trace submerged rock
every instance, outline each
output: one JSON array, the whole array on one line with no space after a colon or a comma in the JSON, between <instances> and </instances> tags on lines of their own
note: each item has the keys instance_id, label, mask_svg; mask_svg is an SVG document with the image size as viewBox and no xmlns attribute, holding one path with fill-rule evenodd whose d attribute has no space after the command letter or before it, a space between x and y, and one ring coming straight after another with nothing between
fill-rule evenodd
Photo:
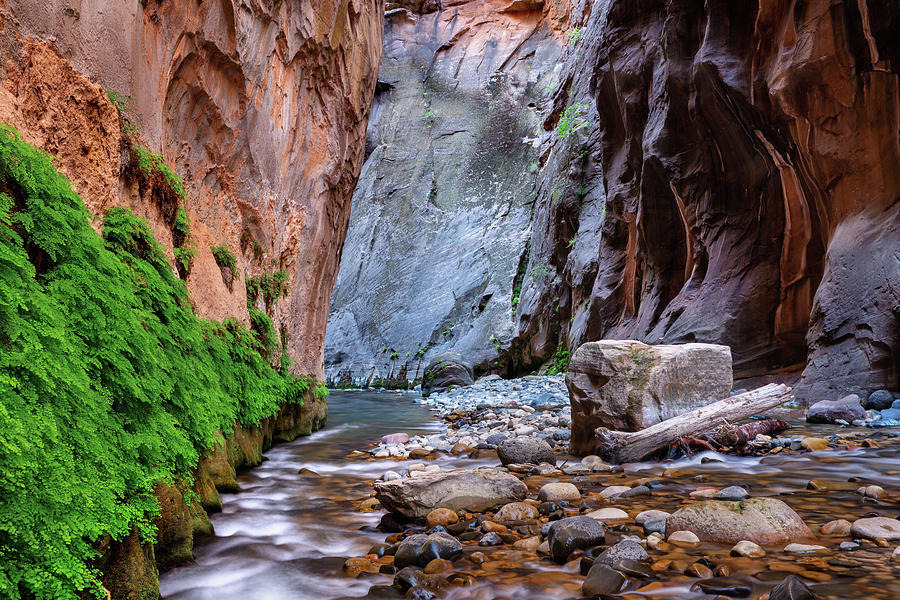
<instances>
[{"instance_id":1,"label":"submerged rock","mask_svg":"<svg viewBox=\"0 0 900 600\"><path fill-rule=\"evenodd\" d=\"M473 512L482 512L512 502L523 500L528 492L526 486L513 475L492 469L466 470L433 473L425 473L420 476L389 481L376 482L374 486L377 500L387 509L411 517L423 517L436 508L446 508L452 510L467 510Z\"/></svg>"},{"instance_id":2,"label":"submerged rock","mask_svg":"<svg viewBox=\"0 0 900 600\"><path fill-rule=\"evenodd\" d=\"M811 591L796 575L790 575L780 584L769 593L769 600L817 600L818 596Z\"/></svg>"},{"instance_id":3,"label":"submerged rock","mask_svg":"<svg viewBox=\"0 0 900 600\"><path fill-rule=\"evenodd\" d=\"M695 533L702 541L729 544L733 544L745 540L761 544L785 544L800 540L812 539L812 533L799 515L783 502L773 498L753 498L740 502L712 501L702 501L683 507L671 515L667 521L667 532L686 530Z\"/></svg>"},{"instance_id":4,"label":"submerged rock","mask_svg":"<svg viewBox=\"0 0 900 600\"><path fill-rule=\"evenodd\" d=\"M618 571L605 564L595 563L588 572L582 587L582 591L585 596L591 598L598 598L616 594L620 592L625 588L627 581L625 577Z\"/></svg>"},{"instance_id":5,"label":"submerged rock","mask_svg":"<svg viewBox=\"0 0 900 600\"><path fill-rule=\"evenodd\" d=\"M885 517L872 517L856 520L852 525L850 531L851 535L864 538L873 539L883 538L888 541L893 541L900 540L900 522L896 519Z\"/></svg>"}]
</instances>

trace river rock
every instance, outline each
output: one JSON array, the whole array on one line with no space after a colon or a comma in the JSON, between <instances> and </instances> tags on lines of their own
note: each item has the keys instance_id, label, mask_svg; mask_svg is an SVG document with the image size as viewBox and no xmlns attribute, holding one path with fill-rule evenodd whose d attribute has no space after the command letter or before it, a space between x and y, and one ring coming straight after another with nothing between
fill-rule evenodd
<instances>
[{"instance_id":1,"label":"river rock","mask_svg":"<svg viewBox=\"0 0 900 600\"><path fill-rule=\"evenodd\" d=\"M838 537L845 537L850 535L852 524L848 521L843 519L839 519L828 522L820 528L819 533L822 535Z\"/></svg>"},{"instance_id":2,"label":"river rock","mask_svg":"<svg viewBox=\"0 0 900 600\"><path fill-rule=\"evenodd\" d=\"M551 524L548 533L549 548L551 557L557 562L564 562L568 556L573 550L592 547L601 544L605 541L605 529L602 523L586 516L575 516L561 519Z\"/></svg>"},{"instance_id":3,"label":"river rock","mask_svg":"<svg viewBox=\"0 0 900 600\"><path fill-rule=\"evenodd\" d=\"M646 521L653 520L667 520L671 515L667 512L659 510L646 510L637 514L635 518L635 523L642 526Z\"/></svg>"},{"instance_id":4,"label":"river rock","mask_svg":"<svg viewBox=\"0 0 900 600\"><path fill-rule=\"evenodd\" d=\"M894 401L893 395L888 391L883 389L872 392L862 403L863 408L871 410L881 410L890 409Z\"/></svg>"},{"instance_id":5,"label":"river rock","mask_svg":"<svg viewBox=\"0 0 900 600\"><path fill-rule=\"evenodd\" d=\"M743 488L739 486L730 486L721 490L712 497L717 500L734 501L742 501L751 495Z\"/></svg>"},{"instance_id":6,"label":"river rock","mask_svg":"<svg viewBox=\"0 0 900 600\"><path fill-rule=\"evenodd\" d=\"M850 532L853 536L871 539L875 539L882 538L888 541L893 541L900 540L900 522L896 519L885 517L872 517L857 520L852 524Z\"/></svg>"},{"instance_id":7,"label":"river rock","mask_svg":"<svg viewBox=\"0 0 900 600\"><path fill-rule=\"evenodd\" d=\"M537 508L530 504L522 502L513 502L505 505L498 510L494 517L498 521L520 521L537 519L539 515Z\"/></svg>"},{"instance_id":8,"label":"river rock","mask_svg":"<svg viewBox=\"0 0 900 600\"><path fill-rule=\"evenodd\" d=\"M800 517L785 502L772 498L752 498L741 502L731 502L711 500L698 502L684 507L672 514L667 521L667 531L671 533L680 530L693 531L702 541L728 544L734 544L745 539L760 544L785 544L800 540L813 538L812 533Z\"/></svg>"},{"instance_id":9,"label":"river rock","mask_svg":"<svg viewBox=\"0 0 900 600\"><path fill-rule=\"evenodd\" d=\"M686 547L696 547L700 545L700 539L694 532L687 530L677 530L670 533L667 540L670 543L677 546Z\"/></svg>"},{"instance_id":10,"label":"river rock","mask_svg":"<svg viewBox=\"0 0 900 600\"><path fill-rule=\"evenodd\" d=\"M513 475L492 469L463 470L424 474L420 477L378 482L374 484L377 500L388 510L416 518L423 517L436 508L447 508L454 511L465 510L472 512L482 512L511 502L523 500L527 494L527 487Z\"/></svg>"},{"instance_id":11,"label":"river rock","mask_svg":"<svg viewBox=\"0 0 900 600\"><path fill-rule=\"evenodd\" d=\"M381 438L381 443L386 445L395 444L404 444L408 443L410 439L408 433L395 433L386 435Z\"/></svg>"},{"instance_id":12,"label":"river rock","mask_svg":"<svg viewBox=\"0 0 900 600\"><path fill-rule=\"evenodd\" d=\"M588 513L585 515L600 521L618 521L628 519L629 517L628 513L621 509L613 507L607 507L601 509L595 510Z\"/></svg>"},{"instance_id":13,"label":"river rock","mask_svg":"<svg viewBox=\"0 0 900 600\"><path fill-rule=\"evenodd\" d=\"M595 560L595 564L600 563L610 566L614 566L619 560L628 559L636 561L648 561L650 557L640 543L630 539L626 539L617 543L601 553Z\"/></svg>"},{"instance_id":14,"label":"river rock","mask_svg":"<svg viewBox=\"0 0 900 600\"><path fill-rule=\"evenodd\" d=\"M619 572L607 565L595 562L595 563L588 572L582 587L583 595L590 598L598 598L617 594L625 588L627 581L625 577Z\"/></svg>"},{"instance_id":15,"label":"river rock","mask_svg":"<svg viewBox=\"0 0 900 600\"><path fill-rule=\"evenodd\" d=\"M634 340L603 340L584 344L577 349L570 360L566 379L572 410L572 431L569 451L581 455L592 453L596 450L594 431L598 426L621 431L637 431L729 396L732 386L732 365L730 348L726 346L693 343L678 345L650 346Z\"/></svg>"},{"instance_id":16,"label":"river rock","mask_svg":"<svg viewBox=\"0 0 900 600\"><path fill-rule=\"evenodd\" d=\"M463 551L461 543L448 533L440 532L429 534L424 544L419 549L416 556L416 563L420 566L424 567L437 558L452 561L459 557Z\"/></svg>"},{"instance_id":17,"label":"river rock","mask_svg":"<svg viewBox=\"0 0 900 600\"><path fill-rule=\"evenodd\" d=\"M734 545L730 552L731 556L738 556L752 558L761 558L767 553L757 544L748 540L743 540Z\"/></svg>"},{"instance_id":18,"label":"river rock","mask_svg":"<svg viewBox=\"0 0 900 600\"><path fill-rule=\"evenodd\" d=\"M440 526L446 527L458 522L459 518L455 511L445 508L436 508L427 514L426 519L426 523L429 528Z\"/></svg>"},{"instance_id":19,"label":"river rock","mask_svg":"<svg viewBox=\"0 0 900 600\"><path fill-rule=\"evenodd\" d=\"M497 453L503 465L516 464L536 464L545 463L556 464L556 459L553 450L547 442L537 437L518 437L502 441L497 447Z\"/></svg>"},{"instance_id":20,"label":"river rock","mask_svg":"<svg viewBox=\"0 0 900 600\"><path fill-rule=\"evenodd\" d=\"M836 400L824 400L817 402L810 407L807 413L806 420L812 423L834 423L838 420L843 420L849 422L860 419L865 419L865 411L861 405L859 397L855 394L851 394Z\"/></svg>"},{"instance_id":21,"label":"river rock","mask_svg":"<svg viewBox=\"0 0 900 600\"><path fill-rule=\"evenodd\" d=\"M554 482L545 484L539 491L538 498L541 502L575 501L581 499L581 495L578 489L574 484L565 482Z\"/></svg>"},{"instance_id":22,"label":"river rock","mask_svg":"<svg viewBox=\"0 0 900 600\"><path fill-rule=\"evenodd\" d=\"M811 591L796 575L789 575L785 580L771 591L769 595L769 600L818 600L818 596Z\"/></svg>"},{"instance_id":23,"label":"river rock","mask_svg":"<svg viewBox=\"0 0 900 600\"><path fill-rule=\"evenodd\" d=\"M394 555L394 566L398 569L403 569L409 566L418 565L418 556L419 552L428 540L429 536L425 534L414 534L404 539L398 546Z\"/></svg>"},{"instance_id":24,"label":"river rock","mask_svg":"<svg viewBox=\"0 0 900 600\"><path fill-rule=\"evenodd\" d=\"M473 371L472 366L465 361L460 355L453 353L444 353L434 358L425 370L422 385L423 394L427 395L435 391L440 391L453 386L468 386L474 383Z\"/></svg>"}]
</instances>

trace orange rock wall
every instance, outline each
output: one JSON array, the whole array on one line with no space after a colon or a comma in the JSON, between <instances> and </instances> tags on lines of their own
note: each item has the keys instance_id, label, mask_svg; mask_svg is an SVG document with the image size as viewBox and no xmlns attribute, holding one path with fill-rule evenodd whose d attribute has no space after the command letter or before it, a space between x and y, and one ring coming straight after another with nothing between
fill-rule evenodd
<instances>
[{"instance_id":1,"label":"orange rock wall","mask_svg":"<svg viewBox=\"0 0 900 600\"><path fill-rule=\"evenodd\" d=\"M162 154L185 181L192 236L197 255L187 282L200 316L217 319L234 316L247 323L246 300L243 275L229 291L209 249L211 245L228 244L235 250L240 271L253 276L283 268L289 273L289 295L278 304L273 320L289 334L289 351L296 371L322 376L322 349L329 302L348 220L351 197L362 163L366 126L380 58L384 0L239 0L118 2L111 0L21 0L8 4L0 1L0 88L0 120L16 126L24 138L58 157L61 169L77 184L89 209L98 217L107 206L124 205L147 218L159 240L171 248L171 231L160 208L123 173L123 156L117 111L103 92L108 89L134 98L133 118L147 147ZM247 240L257 240L265 254L256 256Z\"/></svg>"}]
</instances>

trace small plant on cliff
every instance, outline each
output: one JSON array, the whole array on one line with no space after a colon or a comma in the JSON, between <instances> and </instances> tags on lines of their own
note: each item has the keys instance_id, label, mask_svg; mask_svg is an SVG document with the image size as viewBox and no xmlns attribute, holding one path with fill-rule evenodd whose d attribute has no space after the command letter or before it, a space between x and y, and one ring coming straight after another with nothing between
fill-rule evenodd
<instances>
[{"instance_id":1,"label":"small plant on cliff","mask_svg":"<svg viewBox=\"0 0 900 600\"><path fill-rule=\"evenodd\" d=\"M581 129L590 126L590 122L581 115L588 110L588 104L576 103L566 108L555 129L559 138L566 138Z\"/></svg>"},{"instance_id":2,"label":"small plant on cliff","mask_svg":"<svg viewBox=\"0 0 900 600\"><path fill-rule=\"evenodd\" d=\"M138 168L143 175L149 178L155 172L160 173L167 183L182 201L185 199L185 192L182 178L176 174L161 155L141 146L135 145L133 149L136 155Z\"/></svg>"},{"instance_id":3,"label":"small plant on cliff","mask_svg":"<svg viewBox=\"0 0 900 600\"><path fill-rule=\"evenodd\" d=\"M544 264L539 262L531 269L530 276L535 279L542 279L546 277L549 273L548 267Z\"/></svg>"},{"instance_id":4,"label":"small plant on cliff","mask_svg":"<svg viewBox=\"0 0 900 600\"><path fill-rule=\"evenodd\" d=\"M229 245L224 244L217 246L210 246L210 249L216 262L219 267L230 269L234 275L237 273L237 269L236 258Z\"/></svg>"},{"instance_id":5,"label":"small plant on cliff","mask_svg":"<svg viewBox=\"0 0 900 600\"><path fill-rule=\"evenodd\" d=\"M182 278L186 278L190 273L193 260L196 255L196 251L190 246L173 247L173 252L175 257L177 268Z\"/></svg>"},{"instance_id":6,"label":"small plant on cliff","mask_svg":"<svg viewBox=\"0 0 900 600\"><path fill-rule=\"evenodd\" d=\"M129 96L107 89L105 91L108 98L118 112L124 137L129 139L137 133L138 129L136 124L131 116L135 99Z\"/></svg>"},{"instance_id":7,"label":"small plant on cliff","mask_svg":"<svg viewBox=\"0 0 900 600\"><path fill-rule=\"evenodd\" d=\"M584 37L585 32L585 28L576 28L578 27L572 29L569 33L568 37L569 43L574 45L581 41Z\"/></svg>"},{"instance_id":8,"label":"small plant on cliff","mask_svg":"<svg viewBox=\"0 0 900 600\"><path fill-rule=\"evenodd\" d=\"M566 372L569 359L569 350L564 345L560 344L557 348L551 360L551 363L547 370L547 375L554 375L564 373Z\"/></svg>"},{"instance_id":9,"label":"small plant on cliff","mask_svg":"<svg viewBox=\"0 0 900 600\"><path fill-rule=\"evenodd\" d=\"M282 270L278 270L273 273L269 272L264 272L258 276L246 276L247 299L248 303L255 302L261 297L265 304L267 313L271 313L277 304L278 300L282 297L287 295L288 289L287 281L288 275L286 271Z\"/></svg>"},{"instance_id":10,"label":"small plant on cliff","mask_svg":"<svg viewBox=\"0 0 900 600\"><path fill-rule=\"evenodd\" d=\"M399 353L395 351L392 351L390 355L390 359L393 360L395 360L399 358Z\"/></svg>"}]
</instances>

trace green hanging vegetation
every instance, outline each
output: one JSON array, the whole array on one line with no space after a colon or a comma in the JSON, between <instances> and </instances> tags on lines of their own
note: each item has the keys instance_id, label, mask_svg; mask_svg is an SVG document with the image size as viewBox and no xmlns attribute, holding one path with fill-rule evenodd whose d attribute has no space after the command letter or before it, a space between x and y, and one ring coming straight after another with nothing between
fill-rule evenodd
<instances>
[{"instance_id":1,"label":"green hanging vegetation","mask_svg":"<svg viewBox=\"0 0 900 600\"><path fill-rule=\"evenodd\" d=\"M173 274L170 263L145 222L123 208L111 208L105 213L102 238L88 225L91 215L49 155L20 140L14 129L0 125L0 348L0 536L0 597L12 599L71 600L87 597L105 598L97 571L88 565L96 557L95 542L107 534L119 541L136 527L146 541L154 539L153 518L160 510L151 492L158 481L187 480L201 453L212 446L217 430L228 433L236 422L251 426L276 413L285 402L301 402L312 380L278 373L257 350L258 340L236 321L217 322L199 319L193 312L186 286Z\"/></svg>"},{"instance_id":2,"label":"green hanging vegetation","mask_svg":"<svg viewBox=\"0 0 900 600\"><path fill-rule=\"evenodd\" d=\"M230 269L233 275L237 275L237 265L235 255L228 244L224 244L219 246L210 246L210 249L218 266L222 268L226 268Z\"/></svg>"},{"instance_id":3,"label":"green hanging vegetation","mask_svg":"<svg viewBox=\"0 0 900 600\"><path fill-rule=\"evenodd\" d=\"M245 277L246 283L248 307L252 303L257 302L261 295L266 308L266 312L270 314L277 304L278 300L287 294L288 290L287 280L288 276L287 272L283 270L279 270L274 272L264 272L258 276L249 276Z\"/></svg>"},{"instance_id":4,"label":"green hanging vegetation","mask_svg":"<svg viewBox=\"0 0 900 600\"><path fill-rule=\"evenodd\" d=\"M569 350L561 343L556 350L547 369L547 375L554 375L566 373L569 360Z\"/></svg>"}]
</instances>

